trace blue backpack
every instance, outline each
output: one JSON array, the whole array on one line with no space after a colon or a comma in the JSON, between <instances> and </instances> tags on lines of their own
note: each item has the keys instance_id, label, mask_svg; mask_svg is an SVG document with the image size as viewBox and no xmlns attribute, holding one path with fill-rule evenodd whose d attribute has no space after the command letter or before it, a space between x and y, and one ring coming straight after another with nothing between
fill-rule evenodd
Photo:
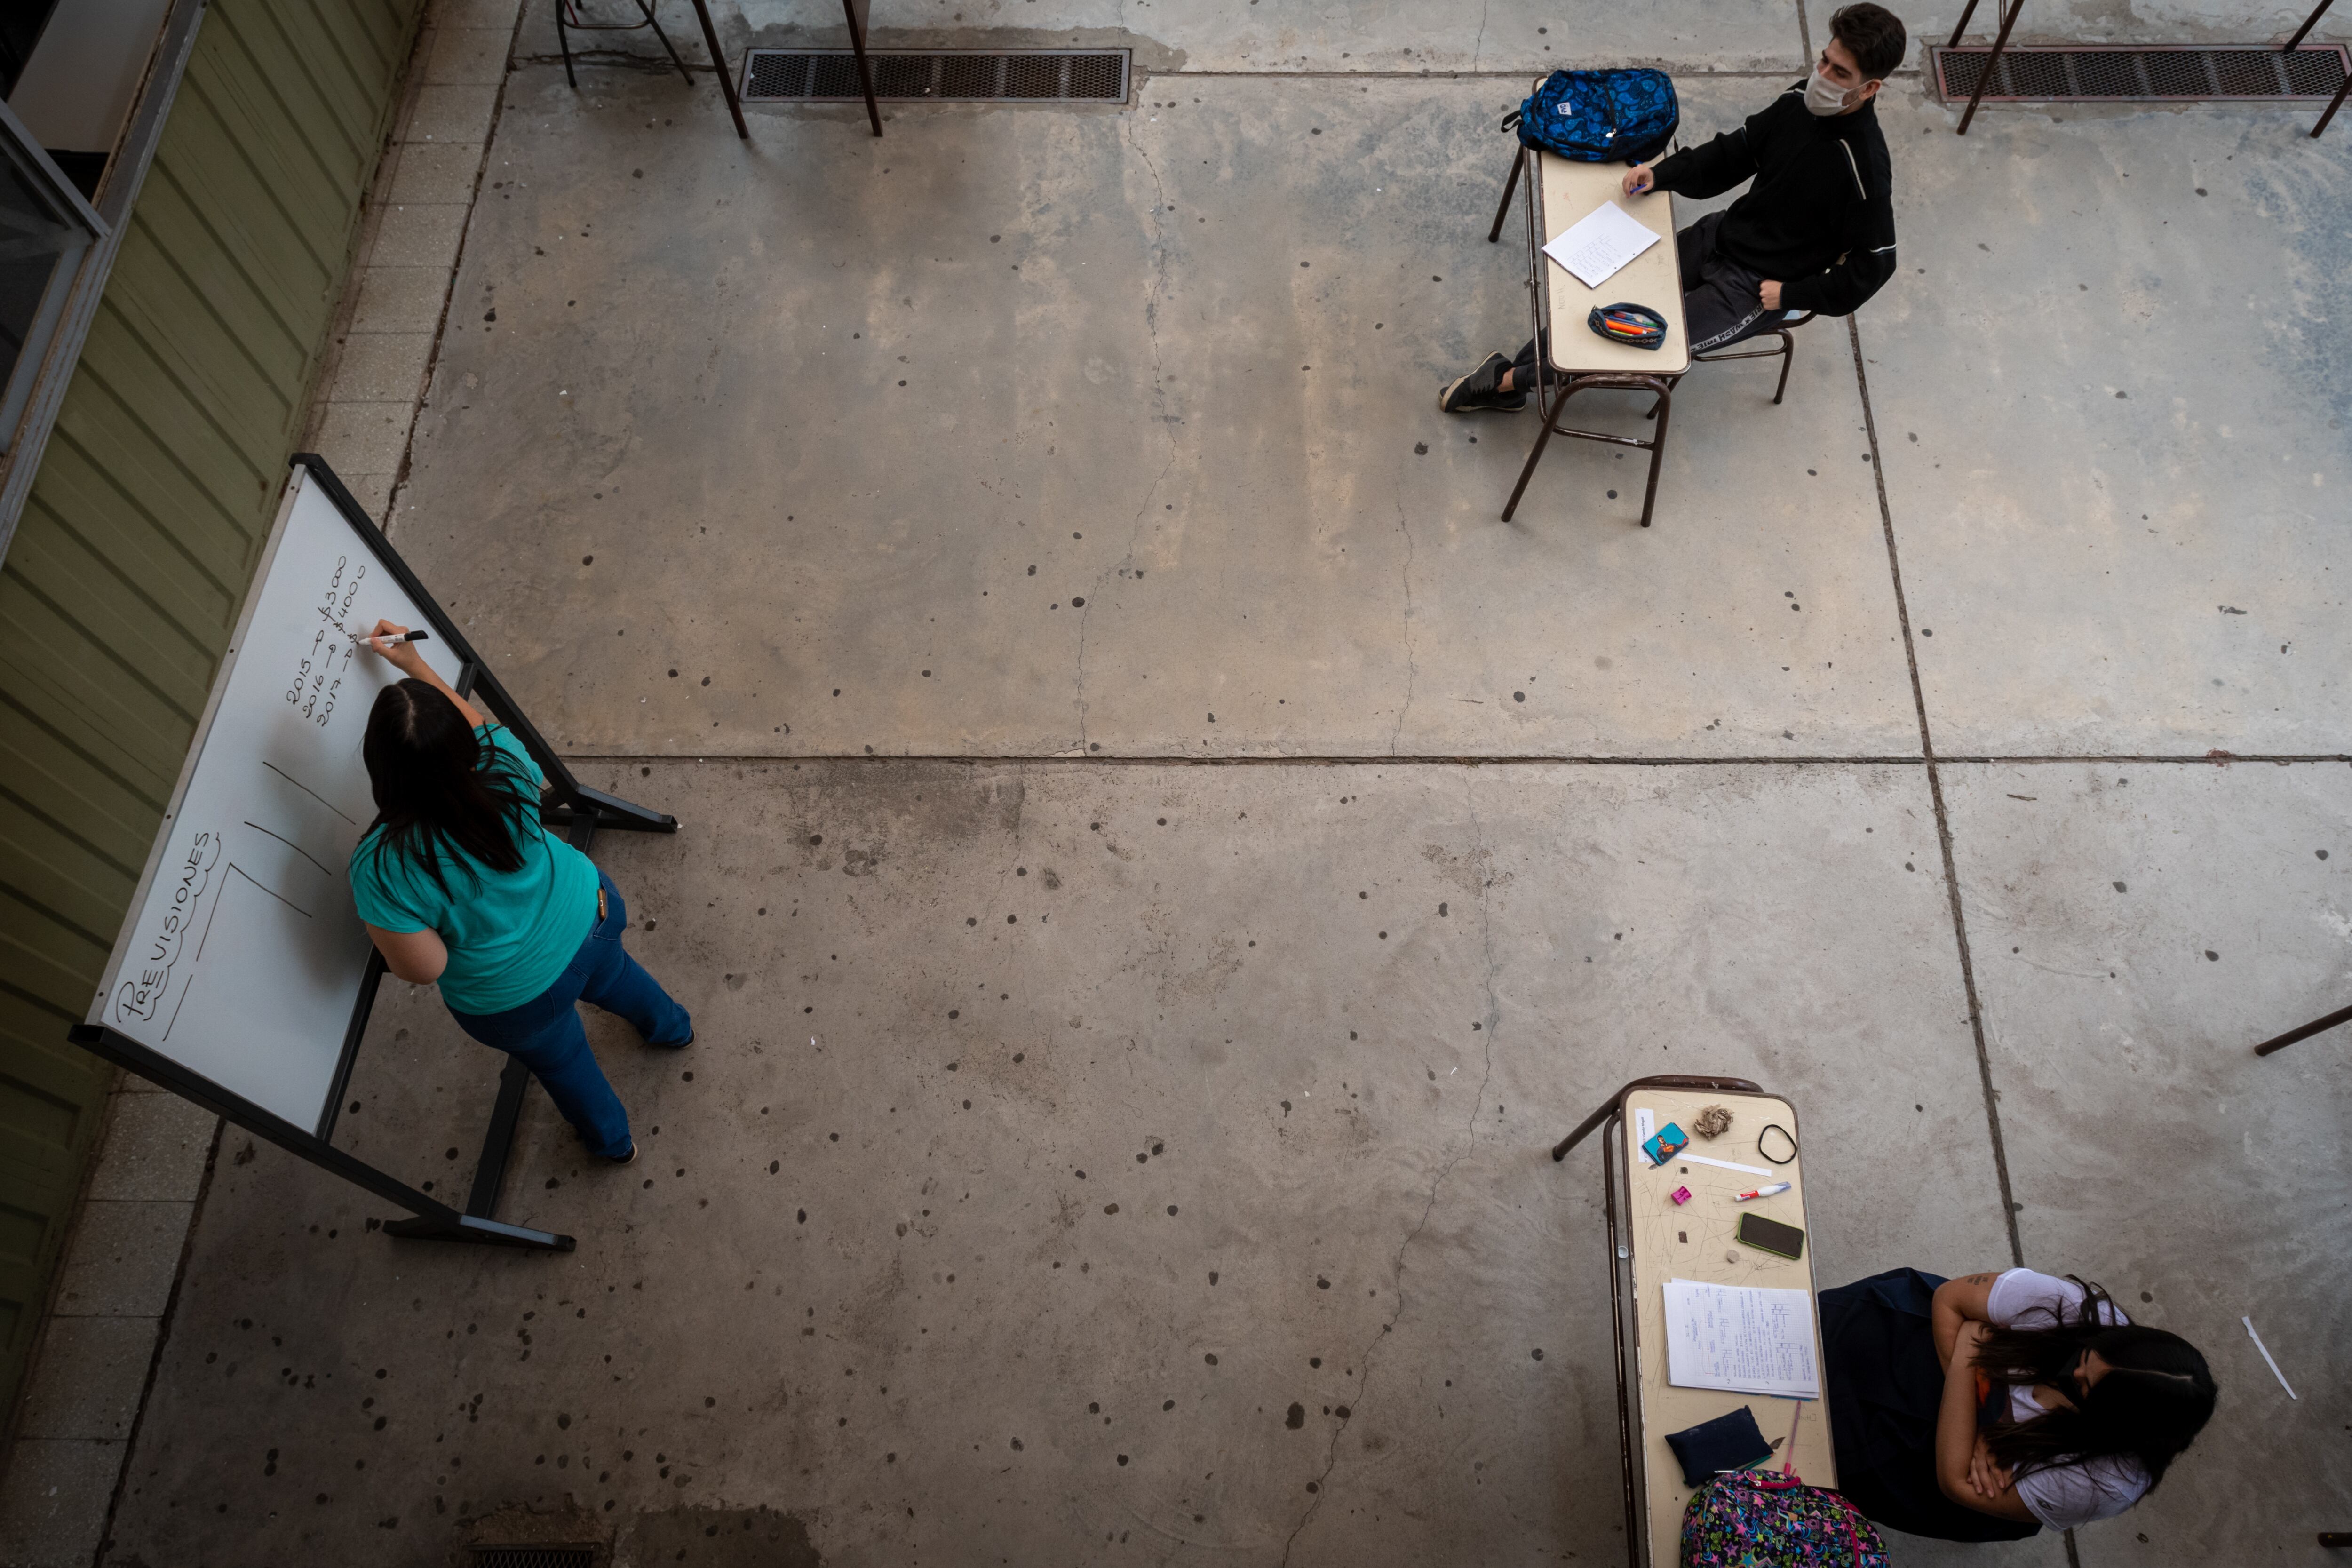
<instances>
[{"instance_id":1,"label":"blue backpack","mask_svg":"<svg viewBox=\"0 0 2352 1568\"><path fill-rule=\"evenodd\" d=\"M1521 144L1580 161L1640 163L1655 156L1670 143L1679 125L1679 108L1671 79L1663 70L1641 68L1586 71L1556 70L1500 126L1507 131L1516 128Z\"/></svg>"}]
</instances>

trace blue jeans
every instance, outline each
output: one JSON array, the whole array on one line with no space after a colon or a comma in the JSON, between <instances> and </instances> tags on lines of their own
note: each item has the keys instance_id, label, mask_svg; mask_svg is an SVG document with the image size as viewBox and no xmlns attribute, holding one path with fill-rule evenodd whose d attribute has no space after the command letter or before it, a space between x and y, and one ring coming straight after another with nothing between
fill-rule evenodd
<instances>
[{"instance_id":1,"label":"blue jeans","mask_svg":"<svg viewBox=\"0 0 2352 1568\"><path fill-rule=\"evenodd\" d=\"M575 1003L583 1000L627 1019L649 1045L675 1047L686 1044L693 1034L689 1015L623 949L627 910L616 888L600 868L599 876L606 908L565 970L543 994L519 1006L492 1015L471 1015L449 1009L463 1030L477 1041L506 1051L525 1062L593 1153L617 1159L634 1147L625 1111L592 1053Z\"/></svg>"}]
</instances>

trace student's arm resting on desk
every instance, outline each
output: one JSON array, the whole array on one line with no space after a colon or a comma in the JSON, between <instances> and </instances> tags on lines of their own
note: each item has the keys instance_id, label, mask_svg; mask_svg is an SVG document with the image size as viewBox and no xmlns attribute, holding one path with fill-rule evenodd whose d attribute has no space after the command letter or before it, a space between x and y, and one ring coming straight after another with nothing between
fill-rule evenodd
<instances>
[{"instance_id":1,"label":"student's arm resting on desk","mask_svg":"<svg viewBox=\"0 0 2352 1568\"><path fill-rule=\"evenodd\" d=\"M1654 189L1702 199L1719 195L1756 174L1758 166L1751 138L1751 122L1720 134L1706 143L1675 153L1652 165Z\"/></svg>"},{"instance_id":2,"label":"student's arm resting on desk","mask_svg":"<svg viewBox=\"0 0 2352 1568\"><path fill-rule=\"evenodd\" d=\"M1978 1433L1975 1351L1984 1327L1979 1322L1962 1323L1946 1373L1946 1382L1937 1418L1935 1451L1937 1477L1940 1489L1950 1500L1970 1510L2003 1519L2039 1522L2016 1492L2012 1480L1984 1451Z\"/></svg>"}]
</instances>

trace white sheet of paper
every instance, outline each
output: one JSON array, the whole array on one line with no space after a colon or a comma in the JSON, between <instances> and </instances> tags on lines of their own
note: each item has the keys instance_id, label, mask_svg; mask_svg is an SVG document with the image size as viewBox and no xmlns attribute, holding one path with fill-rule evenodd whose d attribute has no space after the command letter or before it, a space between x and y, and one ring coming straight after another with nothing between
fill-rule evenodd
<instances>
[{"instance_id":1,"label":"white sheet of paper","mask_svg":"<svg viewBox=\"0 0 2352 1568\"><path fill-rule=\"evenodd\" d=\"M1676 1279L1663 1284L1670 1385L1797 1398L1820 1398L1811 1291L1709 1284Z\"/></svg>"},{"instance_id":2,"label":"white sheet of paper","mask_svg":"<svg viewBox=\"0 0 2352 1568\"><path fill-rule=\"evenodd\" d=\"M1611 200L1546 244L1545 253L1591 288L1596 288L1661 238Z\"/></svg>"}]
</instances>

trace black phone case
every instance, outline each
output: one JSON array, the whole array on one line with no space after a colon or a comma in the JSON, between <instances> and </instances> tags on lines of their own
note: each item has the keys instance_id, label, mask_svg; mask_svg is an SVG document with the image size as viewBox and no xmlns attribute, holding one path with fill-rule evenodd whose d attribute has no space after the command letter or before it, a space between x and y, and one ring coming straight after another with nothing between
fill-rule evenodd
<instances>
[{"instance_id":1,"label":"black phone case","mask_svg":"<svg viewBox=\"0 0 2352 1568\"><path fill-rule=\"evenodd\" d=\"M1772 1255L1793 1260L1801 1259L1804 1232L1796 1226L1786 1227L1794 1232L1797 1239L1794 1251L1784 1251L1779 1247L1750 1237L1747 1230L1751 1220L1761 1220L1763 1216L1743 1214L1736 1234L1737 1239L1744 1245L1748 1245Z\"/></svg>"}]
</instances>

